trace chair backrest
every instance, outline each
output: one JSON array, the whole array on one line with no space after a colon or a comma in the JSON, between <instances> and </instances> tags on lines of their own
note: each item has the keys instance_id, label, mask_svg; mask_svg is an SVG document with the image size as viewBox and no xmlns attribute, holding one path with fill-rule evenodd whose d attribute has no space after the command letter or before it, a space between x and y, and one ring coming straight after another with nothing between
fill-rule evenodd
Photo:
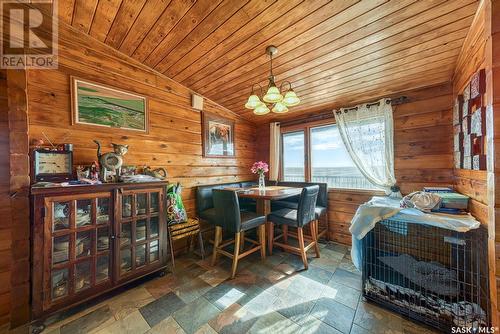
<instances>
[{"instance_id":1,"label":"chair backrest","mask_svg":"<svg viewBox=\"0 0 500 334\"><path fill-rule=\"evenodd\" d=\"M213 189L213 201L216 213L216 218L219 225L223 228L224 232L228 232L233 233L240 232L241 228L241 223L240 208L237 193L231 190L217 189Z\"/></svg>"},{"instance_id":2,"label":"chair backrest","mask_svg":"<svg viewBox=\"0 0 500 334\"><path fill-rule=\"evenodd\" d=\"M304 187L301 193L298 205L297 218L297 224L300 228L315 219L315 209L318 195L319 191L319 185L314 185L312 186Z\"/></svg>"},{"instance_id":3,"label":"chair backrest","mask_svg":"<svg viewBox=\"0 0 500 334\"><path fill-rule=\"evenodd\" d=\"M328 184L326 183L303 182L287 181L281 181L277 183L280 186L303 187L311 186L314 185L318 185L319 187L319 191L317 201L317 205L320 206L324 207L328 207ZM294 201L297 201L298 199L294 200L294 198L288 198L284 200Z\"/></svg>"},{"instance_id":4,"label":"chair backrest","mask_svg":"<svg viewBox=\"0 0 500 334\"><path fill-rule=\"evenodd\" d=\"M196 191L196 209L198 216L202 212L208 209L214 208L212 193L212 189L218 189L226 187L240 187L242 183L253 182L251 181L245 181L241 183L233 183L215 184L209 185L197 186ZM255 182L252 183L256 184Z\"/></svg>"}]
</instances>

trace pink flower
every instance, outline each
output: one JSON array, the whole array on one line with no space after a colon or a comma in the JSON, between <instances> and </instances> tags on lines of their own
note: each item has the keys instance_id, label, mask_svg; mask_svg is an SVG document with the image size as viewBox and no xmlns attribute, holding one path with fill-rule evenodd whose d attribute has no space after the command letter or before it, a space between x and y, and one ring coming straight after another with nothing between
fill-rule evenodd
<instances>
[{"instance_id":1,"label":"pink flower","mask_svg":"<svg viewBox=\"0 0 500 334\"><path fill-rule=\"evenodd\" d=\"M255 174L263 174L269 171L269 167L267 163L262 161L257 161L259 162L255 162L251 168L251 172Z\"/></svg>"}]
</instances>

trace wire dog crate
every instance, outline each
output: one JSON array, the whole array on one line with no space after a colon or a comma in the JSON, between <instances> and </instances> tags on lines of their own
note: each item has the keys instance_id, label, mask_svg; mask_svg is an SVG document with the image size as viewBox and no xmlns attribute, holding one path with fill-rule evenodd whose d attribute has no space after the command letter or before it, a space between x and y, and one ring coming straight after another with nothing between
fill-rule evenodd
<instances>
[{"instance_id":1,"label":"wire dog crate","mask_svg":"<svg viewBox=\"0 0 500 334\"><path fill-rule=\"evenodd\" d=\"M464 233L427 225L416 224L400 220L388 219L378 223L363 239L363 276L363 294L365 298L412 319L445 332L451 332L451 327L465 327L472 328L491 326L488 272L487 239L487 231L483 227Z\"/></svg>"}]
</instances>

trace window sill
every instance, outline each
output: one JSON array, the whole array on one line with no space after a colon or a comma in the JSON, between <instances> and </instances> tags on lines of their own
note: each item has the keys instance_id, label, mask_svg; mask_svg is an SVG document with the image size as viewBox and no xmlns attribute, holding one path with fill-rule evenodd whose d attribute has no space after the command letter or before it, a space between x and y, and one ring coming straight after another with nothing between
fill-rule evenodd
<instances>
[{"instance_id":1,"label":"window sill","mask_svg":"<svg viewBox=\"0 0 500 334\"><path fill-rule=\"evenodd\" d=\"M339 188L328 188L328 192L348 193L361 194L371 195L384 196L386 192L379 190L359 189Z\"/></svg>"}]
</instances>

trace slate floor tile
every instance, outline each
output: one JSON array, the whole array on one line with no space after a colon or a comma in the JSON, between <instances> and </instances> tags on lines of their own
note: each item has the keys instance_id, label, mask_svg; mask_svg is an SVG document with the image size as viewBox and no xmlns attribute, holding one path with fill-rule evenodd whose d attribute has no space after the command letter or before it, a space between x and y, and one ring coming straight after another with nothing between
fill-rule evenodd
<instances>
[{"instance_id":1,"label":"slate floor tile","mask_svg":"<svg viewBox=\"0 0 500 334\"><path fill-rule=\"evenodd\" d=\"M348 271L341 269L337 269L334 273L331 280L337 283L339 283L350 287L359 290L361 290L362 280L361 275Z\"/></svg>"},{"instance_id":2,"label":"slate floor tile","mask_svg":"<svg viewBox=\"0 0 500 334\"><path fill-rule=\"evenodd\" d=\"M168 317L157 324L152 328L145 333L150 334L167 334L165 333L174 334L185 334L184 330L182 329L178 323L174 320L172 316Z\"/></svg>"},{"instance_id":3,"label":"slate floor tile","mask_svg":"<svg viewBox=\"0 0 500 334\"><path fill-rule=\"evenodd\" d=\"M118 320L106 327L96 332L96 334L112 334L116 333L127 334L142 334L148 331L150 327L146 321L145 321L140 312L136 310L127 316L122 319Z\"/></svg>"},{"instance_id":4,"label":"slate floor tile","mask_svg":"<svg viewBox=\"0 0 500 334\"><path fill-rule=\"evenodd\" d=\"M314 307L315 301L309 300L298 295L291 291L288 291L276 299L273 305L273 310L277 312L296 323L300 323L304 319L308 317L313 307Z\"/></svg>"},{"instance_id":5,"label":"slate floor tile","mask_svg":"<svg viewBox=\"0 0 500 334\"><path fill-rule=\"evenodd\" d=\"M219 314L220 310L213 305L206 299L203 297L199 297L199 298L186 305L182 308L173 313L173 317L182 328L188 334L194 333L201 327L218 314Z\"/></svg>"},{"instance_id":6,"label":"slate floor tile","mask_svg":"<svg viewBox=\"0 0 500 334\"><path fill-rule=\"evenodd\" d=\"M206 292L203 296L214 305L221 310L223 310L228 307L237 302L244 297L245 294L233 286L228 284L222 283Z\"/></svg>"},{"instance_id":7,"label":"slate floor tile","mask_svg":"<svg viewBox=\"0 0 500 334\"><path fill-rule=\"evenodd\" d=\"M332 280L328 284L323 291L321 296L327 299L331 299L341 303L353 309L356 309L361 295L361 291L336 282L337 281Z\"/></svg>"},{"instance_id":8,"label":"slate floor tile","mask_svg":"<svg viewBox=\"0 0 500 334\"><path fill-rule=\"evenodd\" d=\"M127 317L130 313L135 311L141 307L155 300L154 298L145 287L138 287L131 290L125 292L111 299L108 304L114 316L117 320Z\"/></svg>"},{"instance_id":9,"label":"slate floor tile","mask_svg":"<svg viewBox=\"0 0 500 334\"><path fill-rule=\"evenodd\" d=\"M367 330L354 323L352 326L350 333L351 334L370 334L370 331Z\"/></svg>"},{"instance_id":10,"label":"slate floor tile","mask_svg":"<svg viewBox=\"0 0 500 334\"><path fill-rule=\"evenodd\" d=\"M60 334L71 334L88 333L94 330L105 327L107 325L115 321L115 318L114 318L110 308L106 305L91 312L64 325L60 329Z\"/></svg>"},{"instance_id":11,"label":"slate floor tile","mask_svg":"<svg viewBox=\"0 0 500 334\"><path fill-rule=\"evenodd\" d=\"M213 287L198 277L187 281L183 284L177 288L173 289L172 291L187 304L198 298L204 294Z\"/></svg>"},{"instance_id":12,"label":"slate floor tile","mask_svg":"<svg viewBox=\"0 0 500 334\"><path fill-rule=\"evenodd\" d=\"M342 254L346 254L348 251L348 247L344 245L339 244L330 242L325 245L325 248L330 250L335 251Z\"/></svg>"},{"instance_id":13,"label":"slate floor tile","mask_svg":"<svg viewBox=\"0 0 500 334\"><path fill-rule=\"evenodd\" d=\"M153 327L172 314L176 311L185 306L185 304L178 296L173 293L169 293L156 300L144 306L139 309L142 315L149 325L151 327Z\"/></svg>"},{"instance_id":14,"label":"slate floor tile","mask_svg":"<svg viewBox=\"0 0 500 334\"><path fill-rule=\"evenodd\" d=\"M297 334L340 334L343 333L339 331L318 319L310 315L297 322L299 329Z\"/></svg>"},{"instance_id":15,"label":"slate floor tile","mask_svg":"<svg viewBox=\"0 0 500 334\"><path fill-rule=\"evenodd\" d=\"M196 334L218 334L210 325L206 324L205 324L199 328L195 333Z\"/></svg>"},{"instance_id":16,"label":"slate floor tile","mask_svg":"<svg viewBox=\"0 0 500 334\"><path fill-rule=\"evenodd\" d=\"M230 274L228 271L216 269L212 269L212 270L207 271L198 277L202 280L213 287L217 286L218 285L229 278L230 278Z\"/></svg>"},{"instance_id":17,"label":"slate floor tile","mask_svg":"<svg viewBox=\"0 0 500 334\"><path fill-rule=\"evenodd\" d=\"M245 265L239 266L235 279L229 279L230 260L221 256L216 267L210 266L210 258L202 260L188 253L176 258L176 272L162 277L139 282L132 289L68 310L50 318L46 332L50 334L107 333L189 334L298 333L407 334L430 333L434 331L402 318L396 314L363 300L361 296L361 274L351 263L348 247L329 242L320 242L321 255L319 259L313 257L313 253L308 254L309 270L305 271L300 257L275 248L274 255L265 261L261 261L259 254L246 258ZM10 330L9 334L21 334Z\"/></svg>"},{"instance_id":18,"label":"slate floor tile","mask_svg":"<svg viewBox=\"0 0 500 334\"><path fill-rule=\"evenodd\" d=\"M340 331L340 332L348 334L350 331L351 327L356 311L342 304L330 299L320 299L316 304L311 312L311 315Z\"/></svg>"},{"instance_id":19,"label":"slate floor tile","mask_svg":"<svg viewBox=\"0 0 500 334\"><path fill-rule=\"evenodd\" d=\"M379 333L403 333L403 319L391 312L373 304L363 301L359 303L354 320L354 323L359 326L372 333L378 334Z\"/></svg>"},{"instance_id":20,"label":"slate floor tile","mask_svg":"<svg viewBox=\"0 0 500 334\"><path fill-rule=\"evenodd\" d=\"M295 333L299 330L299 326L288 319L282 315L276 312L271 312L259 316L255 322L251 327L247 333L270 334L274 334L278 333L283 334L290 334Z\"/></svg>"},{"instance_id":21,"label":"slate floor tile","mask_svg":"<svg viewBox=\"0 0 500 334\"><path fill-rule=\"evenodd\" d=\"M243 308L247 310L254 315L259 316L266 314L271 311L272 311L274 303L277 297L265 291L261 292L253 298L248 301L243 307Z\"/></svg>"},{"instance_id":22,"label":"slate floor tile","mask_svg":"<svg viewBox=\"0 0 500 334\"><path fill-rule=\"evenodd\" d=\"M314 280L304 276L298 275L292 281L288 288L291 291L305 298L312 300L319 298L322 292L326 286Z\"/></svg>"},{"instance_id":23,"label":"slate floor tile","mask_svg":"<svg viewBox=\"0 0 500 334\"><path fill-rule=\"evenodd\" d=\"M233 304L217 315L207 323L217 332L220 333L246 333L252 326L257 320L256 316L248 311L238 304Z\"/></svg>"},{"instance_id":24,"label":"slate floor tile","mask_svg":"<svg viewBox=\"0 0 500 334\"><path fill-rule=\"evenodd\" d=\"M317 282L322 284L326 284L329 282L333 275L333 273L335 269L331 270L327 270L313 266L312 266L307 270L305 270L299 273L299 275L309 278Z\"/></svg>"}]
</instances>

